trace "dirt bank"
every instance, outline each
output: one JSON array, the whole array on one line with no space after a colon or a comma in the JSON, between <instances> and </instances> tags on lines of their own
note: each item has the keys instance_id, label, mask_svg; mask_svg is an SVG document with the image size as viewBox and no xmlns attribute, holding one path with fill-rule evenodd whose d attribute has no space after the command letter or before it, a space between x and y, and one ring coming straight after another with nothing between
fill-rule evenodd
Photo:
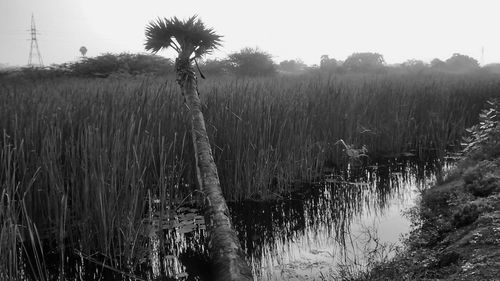
<instances>
[{"instance_id":1,"label":"dirt bank","mask_svg":"<svg viewBox=\"0 0 500 281\"><path fill-rule=\"evenodd\" d=\"M392 261L376 265L372 270L355 280L500 280L500 157L469 157L459 163L456 170L449 176L444 183L425 191L422 195L420 204L409 213L414 224L414 229L404 241L405 248Z\"/></svg>"}]
</instances>

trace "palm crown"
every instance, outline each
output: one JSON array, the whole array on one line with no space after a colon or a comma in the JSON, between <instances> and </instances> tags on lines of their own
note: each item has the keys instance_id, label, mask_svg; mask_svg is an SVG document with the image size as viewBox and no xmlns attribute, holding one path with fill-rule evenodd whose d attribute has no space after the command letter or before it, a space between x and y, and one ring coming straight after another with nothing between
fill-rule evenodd
<instances>
[{"instance_id":1,"label":"palm crown","mask_svg":"<svg viewBox=\"0 0 500 281\"><path fill-rule=\"evenodd\" d=\"M163 19L159 18L155 21L150 22L145 31L146 38L145 49L155 53L159 51L170 47L179 53L184 52L192 59L198 58L221 46L221 36L217 35L212 28L207 28L202 21L194 16L186 20L180 20L176 17L169 19L165 18ZM192 53L195 56L191 57Z\"/></svg>"}]
</instances>

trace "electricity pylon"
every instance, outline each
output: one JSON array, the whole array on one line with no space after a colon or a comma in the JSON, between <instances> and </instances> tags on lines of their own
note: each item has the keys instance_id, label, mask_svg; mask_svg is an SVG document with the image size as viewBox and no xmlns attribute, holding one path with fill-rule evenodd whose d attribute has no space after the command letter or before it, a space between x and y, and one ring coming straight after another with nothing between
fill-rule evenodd
<instances>
[{"instance_id":1,"label":"electricity pylon","mask_svg":"<svg viewBox=\"0 0 500 281\"><path fill-rule=\"evenodd\" d=\"M31 35L31 46L29 56L28 65L29 67L33 67L38 66L43 67L43 63L41 54L39 49L36 35L38 34L36 28L34 19L34 15L32 13L31 24L31 29L29 30ZM37 65L33 63L33 59L35 56L35 59L38 58L38 65Z\"/></svg>"}]
</instances>

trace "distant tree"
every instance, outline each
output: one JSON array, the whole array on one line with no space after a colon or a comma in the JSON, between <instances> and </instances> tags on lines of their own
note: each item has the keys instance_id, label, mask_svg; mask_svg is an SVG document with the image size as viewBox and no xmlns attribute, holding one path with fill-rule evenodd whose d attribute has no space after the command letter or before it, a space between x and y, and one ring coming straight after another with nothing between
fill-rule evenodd
<instances>
[{"instance_id":1,"label":"distant tree","mask_svg":"<svg viewBox=\"0 0 500 281\"><path fill-rule=\"evenodd\" d=\"M338 65L338 64L337 60L333 58L329 58L329 56L327 55L323 55L321 56L320 65L320 70L322 71L326 71L330 72L335 71Z\"/></svg>"},{"instance_id":2,"label":"distant tree","mask_svg":"<svg viewBox=\"0 0 500 281\"><path fill-rule=\"evenodd\" d=\"M483 70L487 72L496 74L500 74L500 63L491 63L493 64L488 64L482 67Z\"/></svg>"},{"instance_id":3,"label":"distant tree","mask_svg":"<svg viewBox=\"0 0 500 281\"><path fill-rule=\"evenodd\" d=\"M226 59L221 60L219 59L207 59L207 60L200 61L199 66L202 72L207 75L216 76L224 75L230 73L231 69L231 65L229 61Z\"/></svg>"},{"instance_id":4,"label":"distant tree","mask_svg":"<svg viewBox=\"0 0 500 281\"><path fill-rule=\"evenodd\" d=\"M70 68L73 73L80 76L95 76L104 77L119 71L120 65L118 55L109 53L105 53L96 57L85 57L79 62L70 65Z\"/></svg>"},{"instance_id":5,"label":"distant tree","mask_svg":"<svg viewBox=\"0 0 500 281\"><path fill-rule=\"evenodd\" d=\"M278 69L283 72L294 74L302 73L303 72L307 69L307 65L303 63L303 61L299 59L295 60L286 60L279 63Z\"/></svg>"},{"instance_id":6,"label":"distant tree","mask_svg":"<svg viewBox=\"0 0 500 281\"><path fill-rule=\"evenodd\" d=\"M378 73L384 71L385 61L382 55L377 53L366 52L364 53L355 53L350 56L345 60L343 64L344 68L348 71L355 72L374 72Z\"/></svg>"},{"instance_id":7,"label":"distant tree","mask_svg":"<svg viewBox=\"0 0 500 281\"><path fill-rule=\"evenodd\" d=\"M272 56L269 54L256 48L251 48L247 47L238 52L229 55L229 61L231 65L232 69L236 75L241 76L267 76L276 74L276 67L272 59Z\"/></svg>"},{"instance_id":8,"label":"distant tree","mask_svg":"<svg viewBox=\"0 0 500 281\"><path fill-rule=\"evenodd\" d=\"M418 67L416 68L424 67L426 66L424 62L422 60L410 59L406 61L405 61L402 65L406 67Z\"/></svg>"},{"instance_id":9,"label":"distant tree","mask_svg":"<svg viewBox=\"0 0 500 281\"><path fill-rule=\"evenodd\" d=\"M85 57L80 61L67 65L68 70L77 76L89 76L106 77L114 73L127 73L132 74L151 73L163 75L165 74L172 73L173 64L172 60L164 58L159 56L147 54L133 54L125 53L117 54L107 53L94 57Z\"/></svg>"},{"instance_id":10,"label":"distant tree","mask_svg":"<svg viewBox=\"0 0 500 281\"><path fill-rule=\"evenodd\" d=\"M434 69L438 70L442 70L446 68L446 63L443 61L437 58L434 58L430 63L431 68Z\"/></svg>"},{"instance_id":11,"label":"distant tree","mask_svg":"<svg viewBox=\"0 0 500 281\"><path fill-rule=\"evenodd\" d=\"M445 61L447 69L453 71L458 71L460 72L465 71L469 71L474 70L479 68L479 64L477 60L471 57L457 53L454 53L450 58Z\"/></svg>"},{"instance_id":12,"label":"distant tree","mask_svg":"<svg viewBox=\"0 0 500 281\"><path fill-rule=\"evenodd\" d=\"M421 60L411 59L410 59L401 64L402 69L407 72L410 73L421 73L429 67Z\"/></svg>"},{"instance_id":13,"label":"distant tree","mask_svg":"<svg viewBox=\"0 0 500 281\"><path fill-rule=\"evenodd\" d=\"M162 57L157 55L145 54L121 54L119 57L119 61L122 66L121 68L125 71L127 71L131 74L152 73L159 74L163 75L164 74L172 73L172 68L174 64L172 60L167 58Z\"/></svg>"}]
</instances>

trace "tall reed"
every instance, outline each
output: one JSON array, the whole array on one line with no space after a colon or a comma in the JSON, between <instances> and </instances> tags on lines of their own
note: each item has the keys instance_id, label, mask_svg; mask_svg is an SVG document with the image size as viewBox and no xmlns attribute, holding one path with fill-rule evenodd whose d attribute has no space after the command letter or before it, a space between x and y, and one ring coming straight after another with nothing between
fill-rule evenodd
<instances>
[{"instance_id":1,"label":"tall reed","mask_svg":"<svg viewBox=\"0 0 500 281\"><path fill-rule=\"evenodd\" d=\"M152 200L160 200L161 212L166 212L171 203L178 202L194 190L188 187L194 183L191 152L185 106L174 82L148 77L132 79L60 79L29 82L7 81L0 86L0 183L2 188L0 206L1 276L14 274L20 267L17 245L21 244L37 258L30 261L39 279L49 274L45 270L42 249L58 249L59 273L63 275L69 249L75 249L87 256L97 253L106 258L111 267L134 266L139 262L144 252L140 250L143 221ZM430 150L441 153L451 145L456 145L465 128L473 124L485 100L499 95L500 78L473 76L311 76L298 78L240 79L222 79L199 83L209 133L224 192L229 199L264 198L289 191L291 184L310 181L321 175L325 166L341 166L348 160L337 141L341 139L355 147L367 146L371 157L409 152L419 153Z\"/></svg>"},{"instance_id":2,"label":"tall reed","mask_svg":"<svg viewBox=\"0 0 500 281\"><path fill-rule=\"evenodd\" d=\"M487 97L499 95L500 80L495 77L467 76L358 76L329 77L315 76L299 79L293 78L237 80L217 81L204 85L201 90L205 95L206 110L205 114L215 149L215 156L222 173L223 188L230 198L259 197L286 191L293 181L310 181L326 166L342 166L347 160L341 146L335 143L341 139L355 147L366 145L371 157L396 156L400 153L407 152L423 155L429 152L443 154L446 149L457 144L466 127L474 123L477 113Z\"/></svg>"},{"instance_id":3,"label":"tall reed","mask_svg":"<svg viewBox=\"0 0 500 281\"><path fill-rule=\"evenodd\" d=\"M12 259L6 262L6 275L14 272L18 263L14 248L17 242L23 242L15 235L28 237L33 233L32 229L39 229L30 250L47 248L58 249L62 275L66 258L66 247L75 248L88 255L99 253L116 267L131 263L136 256L138 235L147 205L146 195L149 189L165 201L166 196L179 182L182 159L174 135L185 130L179 111L180 103L173 98L174 93L171 88L158 83L151 87L147 81L130 83L84 80L66 80L56 83L49 81L41 82L30 85L15 84L4 87L0 96L0 126L3 132L2 146L2 171L0 178L2 189L1 223L7 227L2 227L2 252L10 251ZM26 221L19 221L20 213ZM172 122L172 116L180 120Z\"/></svg>"}]
</instances>

